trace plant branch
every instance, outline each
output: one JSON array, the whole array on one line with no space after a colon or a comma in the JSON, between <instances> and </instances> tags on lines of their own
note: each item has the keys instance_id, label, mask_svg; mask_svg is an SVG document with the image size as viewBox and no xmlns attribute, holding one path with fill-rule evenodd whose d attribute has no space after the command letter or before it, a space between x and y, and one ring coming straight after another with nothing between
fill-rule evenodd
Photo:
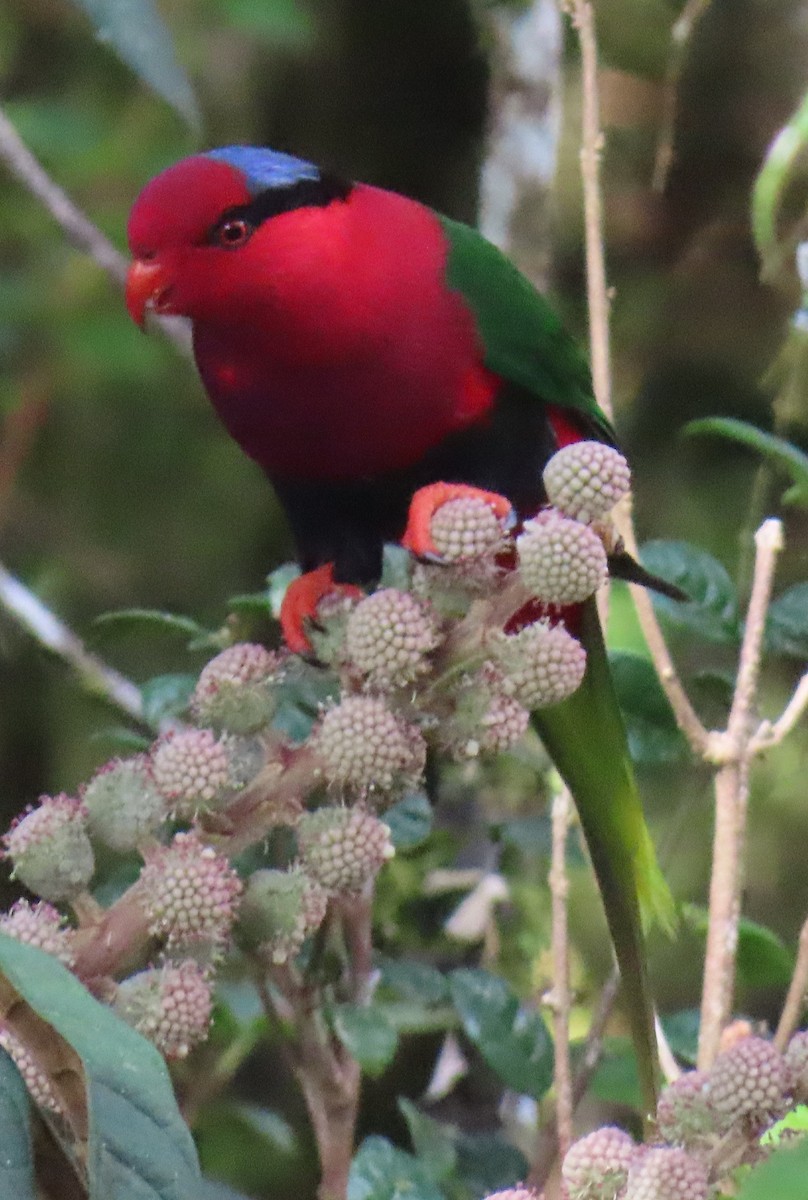
<instances>
[{"instance_id":1,"label":"plant branch","mask_svg":"<svg viewBox=\"0 0 808 1200\"><path fill-rule=\"evenodd\" d=\"M671 30L671 49L669 55L664 88L663 112L657 144L651 185L656 192L664 191L674 160L674 148L675 130L678 111L678 94L688 43L695 27L709 5L710 0L688 0Z\"/></svg>"},{"instance_id":2,"label":"plant branch","mask_svg":"<svg viewBox=\"0 0 808 1200\"><path fill-rule=\"evenodd\" d=\"M808 992L808 919L802 926L799 938L797 960L780 1019L774 1038L774 1044L781 1051L785 1050L792 1035L798 1027L805 1005Z\"/></svg>"},{"instance_id":3,"label":"plant branch","mask_svg":"<svg viewBox=\"0 0 808 1200\"><path fill-rule=\"evenodd\" d=\"M567 788L561 785L553 797L551 814L552 834L551 867L549 875L549 885L551 894L553 986L550 999L553 1015L555 1055L554 1060L554 1078L556 1098L555 1120L558 1146L557 1154L562 1158L570 1147L573 1135L573 1113L572 1076L569 1052L570 1012L568 905L569 882L566 867L567 836L572 814L571 797Z\"/></svg>"},{"instance_id":4,"label":"plant branch","mask_svg":"<svg viewBox=\"0 0 808 1200\"><path fill-rule=\"evenodd\" d=\"M23 584L0 564L0 607L41 644L71 666L89 691L100 696L137 721L143 722L144 718L141 694L136 685L86 649L81 639L56 616Z\"/></svg>"},{"instance_id":5,"label":"plant branch","mask_svg":"<svg viewBox=\"0 0 808 1200\"><path fill-rule=\"evenodd\" d=\"M62 188L52 180L41 164L24 143L6 114L0 108L0 158L12 173L42 204L62 229L73 246L86 254L122 288L125 286L128 262L101 230L81 211ZM154 318L163 333L184 356L190 355L190 339L188 331L183 322L176 318Z\"/></svg>"},{"instance_id":6,"label":"plant branch","mask_svg":"<svg viewBox=\"0 0 808 1200\"><path fill-rule=\"evenodd\" d=\"M707 940L702 1000L698 1058L698 1069L709 1070L719 1050L721 1033L731 1014L734 986L744 860L751 755L752 719L758 684L764 631L777 557L782 547L782 526L778 520L765 520L755 535L756 554L753 581L740 657L736 687L726 732L714 735L712 760L720 765L715 778L715 822Z\"/></svg>"},{"instance_id":7,"label":"plant branch","mask_svg":"<svg viewBox=\"0 0 808 1200\"><path fill-rule=\"evenodd\" d=\"M808 672L801 677L793 694L782 714L775 723L763 722L749 743L750 753L757 755L781 743L792 730L808 708Z\"/></svg>"}]
</instances>

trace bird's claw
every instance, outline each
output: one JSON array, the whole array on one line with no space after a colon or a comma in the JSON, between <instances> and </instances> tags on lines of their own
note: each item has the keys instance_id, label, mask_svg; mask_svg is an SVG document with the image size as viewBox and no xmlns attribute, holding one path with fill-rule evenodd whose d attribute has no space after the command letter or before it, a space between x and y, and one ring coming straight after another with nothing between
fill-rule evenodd
<instances>
[{"instance_id":1,"label":"bird's claw","mask_svg":"<svg viewBox=\"0 0 808 1200\"><path fill-rule=\"evenodd\" d=\"M316 628L320 627L317 617L318 607L325 596L334 593L350 597L362 597L362 591L356 585L335 583L333 563L327 563L294 579L288 586L281 605L280 618L281 630L287 646L293 653L307 656L313 654L313 648L305 629L311 624Z\"/></svg>"},{"instance_id":2,"label":"bird's claw","mask_svg":"<svg viewBox=\"0 0 808 1200\"><path fill-rule=\"evenodd\" d=\"M401 544L418 558L433 563L444 563L444 558L437 550L432 539L431 524L433 516L445 504L456 499L478 499L489 505L497 517L504 522L507 530L513 529L518 522L518 517L508 499L500 494L464 484L437 482L421 488L413 495L410 505L407 524Z\"/></svg>"}]
</instances>

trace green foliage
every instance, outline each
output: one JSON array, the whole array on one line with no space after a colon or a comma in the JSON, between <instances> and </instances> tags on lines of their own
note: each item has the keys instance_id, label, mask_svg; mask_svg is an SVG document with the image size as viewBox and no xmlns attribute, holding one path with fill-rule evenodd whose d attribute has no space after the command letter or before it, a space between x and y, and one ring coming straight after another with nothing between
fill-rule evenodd
<instances>
[{"instance_id":1,"label":"green foliage","mask_svg":"<svg viewBox=\"0 0 808 1200\"><path fill-rule=\"evenodd\" d=\"M689 603L678 602L654 593L654 606L668 623L710 641L721 643L736 643L739 637L739 621L736 589L724 566L709 553L684 541L654 540L643 544L640 558L647 569L681 588L691 598Z\"/></svg>"},{"instance_id":2,"label":"green foliage","mask_svg":"<svg viewBox=\"0 0 808 1200\"><path fill-rule=\"evenodd\" d=\"M0 1156L0 1195L13 1196L19 1200L34 1200L35 1195L29 1101L27 1090L15 1066L6 1053L2 1052L0 1056L0 1129L2 1133L2 1152Z\"/></svg>"},{"instance_id":3,"label":"green foliage","mask_svg":"<svg viewBox=\"0 0 808 1200\"><path fill-rule=\"evenodd\" d=\"M411 849L421 844L428 836L432 827L433 815L428 797L422 792L414 792L409 794L387 811L383 816L390 829L392 842L397 850Z\"/></svg>"},{"instance_id":4,"label":"green foliage","mask_svg":"<svg viewBox=\"0 0 808 1200\"><path fill-rule=\"evenodd\" d=\"M799 157L808 142L808 94L806 94L789 120L779 131L769 147L753 187L751 207L752 231L765 273L780 265L777 261L778 238L778 218L784 194Z\"/></svg>"},{"instance_id":5,"label":"green foliage","mask_svg":"<svg viewBox=\"0 0 808 1200\"><path fill-rule=\"evenodd\" d=\"M782 1147L773 1154L770 1159L754 1169L742 1185L737 1195L737 1200L771 1200L775 1197L779 1200L804 1200L806 1191L806 1179L808 1175L808 1139L803 1139L795 1146Z\"/></svg>"},{"instance_id":6,"label":"green foliage","mask_svg":"<svg viewBox=\"0 0 808 1200\"><path fill-rule=\"evenodd\" d=\"M504 980L483 970L462 969L452 973L449 982L452 997L466 1035L477 1048L487 1063L512 1090L542 1099L551 1085L553 1069L553 1047L550 1035L538 1011L525 1009Z\"/></svg>"},{"instance_id":7,"label":"green foliage","mask_svg":"<svg viewBox=\"0 0 808 1200\"><path fill-rule=\"evenodd\" d=\"M0 969L14 989L77 1053L84 1069L89 1122L87 1171L91 1199L113 1196L118 1200L192 1200L199 1182L198 1165L192 1139L179 1113L165 1063L153 1046L90 995L77 979L50 955L0 934ZM21 1148L17 1137L11 1148Z\"/></svg>"},{"instance_id":8,"label":"green foliage","mask_svg":"<svg viewBox=\"0 0 808 1200\"><path fill-rule=\"evenodd\" d=\"M189 81L177 62L171 36L151 0L72 0L90 17L98 40L111 46L115 51L135 72L173 107L196 131L201 126L201 119L197 103Z\"/></svg>"},{"instance_id":9,"label":"green foliage","mask_svg":"<svg viewBox=\"0 0 808 1200\"><path fill-rule=\"evenodd\" d=\"M364 1072L372 1077L380 1075L391 1062L398 1048L398 1034L379 1006L363 1007L350 1004L343 1004L334 1008L331 1014L332 1027L340 1041L361 1066Z\"/></svg>"},{"instance_id":10,"label":"green foliage","mask_svg":"<svg viewBox=\"0 0 808 1200\"><path fill-rule=\"evenodd\" d=\"M348 1183L347 1200L444 1200L442 1193L433 1179L428 1168L411 1155L393 1146L386 1138L372 1135L363 1142L353 1161Z\"/></svg>"},{"instance_id":11,"label":"green foliage","mask_svg":"<svg viewBox=\"0 0 808 1200\"><path fill-rule=\"evenodd\" d=\"M808 456L792 443L781 437L767 433L746 422L730 418L711 417L690 422L683 431L689 435L713 435L722 437L753 449L791 477L792 484L782 497L782 503L808 508Z\"/></svg>"},{"instance_id":12,"label":"green foliage","mask_svg":"<svg viewBox=\"0 0 808 1200\"><path fill-rule=\"evenodd\" d=\"M767 613L766 642L767 647L771 652L788 656L803 662L808 658L808 581L795 585L777 596L772 602Z\"/></svg>"},{"instance_id":13,"label":"green foliage","mask_svg":"<svg viewBox=\"0 0 808 1200\"><path fill-rule=\"evenodd\" d=\"M741 917L739 928L737 966L740 981L748 987L786 989L789 983L794 969L794 954L774 931L747 917ZM690 926L702 936L706 936L708 920L707 910L697 905L689 904L684 907L685 918Z\"/></svg>"},{"instance_id":14,"label":"green foliage","mask_svg":"<svg viewBox=\"0 0 808 1200\"><path fill-rule=\"evenodd\" d=\"M688 760L690 754L686 741L677 725L674 714L660 684L652 662L645 656L628 651L614 651L609 657L618 697L626 726L630 752L635 764L660 764Z\"/></svg>"}]
</instances>

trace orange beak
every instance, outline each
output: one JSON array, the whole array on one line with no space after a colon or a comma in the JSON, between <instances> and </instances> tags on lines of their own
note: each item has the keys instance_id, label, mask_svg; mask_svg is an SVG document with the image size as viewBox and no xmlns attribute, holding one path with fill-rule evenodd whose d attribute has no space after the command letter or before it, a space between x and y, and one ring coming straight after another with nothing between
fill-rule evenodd
<instances>
[{"instance_id":1,"label":"orange beak","mask_svg":"<svg viewBox=\"0 0 808 1200\"><path fill-rule=\"evenodd\" d=\"M172 280L164 265L157 260L135 259L129 268L127 275L125 296L127 308L132 319L139 327L144 328L147 307L157 312L165 313L170 311L169 304L170 293L172 289Z\"/></svg>"}]
</instances>

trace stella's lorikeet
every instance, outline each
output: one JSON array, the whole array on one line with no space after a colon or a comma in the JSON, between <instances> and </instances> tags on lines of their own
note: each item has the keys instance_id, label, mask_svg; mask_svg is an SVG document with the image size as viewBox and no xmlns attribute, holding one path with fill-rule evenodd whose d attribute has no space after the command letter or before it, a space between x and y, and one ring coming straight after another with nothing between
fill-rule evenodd
<instances>
[{"instance_id":1,"label":"stella's lorikeet","mask_svg":"<svg viewBox=\"0 0 808 1200\"><path fill-rule=\"evenodd\" d=\"M266 149L232 146L184 158L147 184L133 207L127 231L133 260L126 289L129 312L141 326L147 309L191 318L195 361L213 405L231 435L268 475L287 513L304 574L290 590L281 616L292 649L306 649L305 622L324 592L336 586L354 586L378 579L384 542L402 540L418 553L429 549L428 515L446 492L435 484L463 485L505 497L520 518L534 515L545 500L541 470L559 447L583 438L614 442L612 426L595 402L587 363L544 299L507 259L476 231L437 214L412 199L375 187L345 182L296 157ZM624 981L647 1105L654 1096L654 1037L643 950L642 917L669 916L670 897L659 872L639 802L594 603L584 604L578 632L588 653L585 681L572 697L535 715L536 727L575 799L594 864ZM642 570L623 555L612 566L641 580Z\"/></svg>"}]
</instances>

